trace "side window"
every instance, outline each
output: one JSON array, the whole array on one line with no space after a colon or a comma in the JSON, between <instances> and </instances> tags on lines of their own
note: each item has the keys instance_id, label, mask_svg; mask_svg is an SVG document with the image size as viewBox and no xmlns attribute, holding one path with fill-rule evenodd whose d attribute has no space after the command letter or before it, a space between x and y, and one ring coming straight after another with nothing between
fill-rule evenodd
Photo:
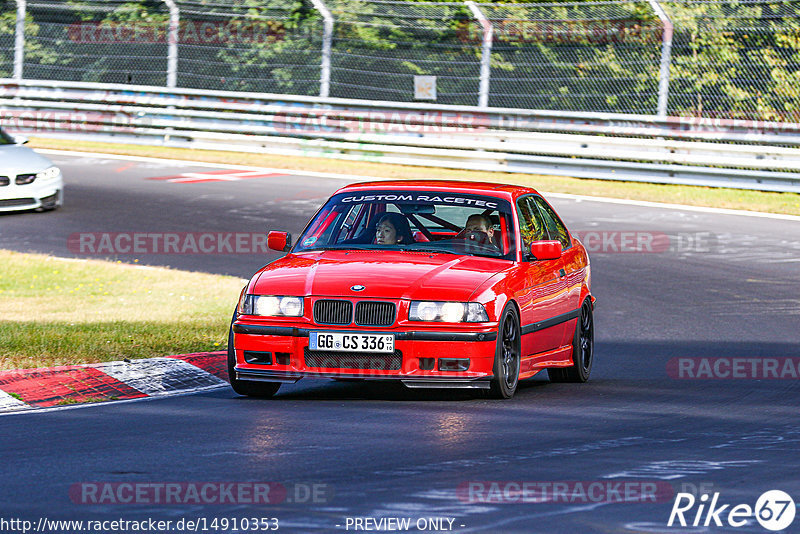
<instances>
[{"instance_id":1,"label":"side window","mask_svg":"<svg viewBox=\"0 0 800 534\"><path fill-rule=\"evenodd\" d=\"M366 230L369 214L368 216L369 209L369 205L364 205L358 216L356 220L356 224L355 228L350 231L350 234L355 237L363 234Z\"/></svg>"},{"instance_id":2,"label":"side window","mask_svg":"<svg viewBox=\"0 0 800 534\"><path fill-rule=\"evenodd\" d=\"M540 212L537 208L532 197L528 196L519 199L517 203L520 228L523 244L523 250L529 250L531 243L536 241L545 240L547 237L545 226Z\"/></svg>"},{"instance_id":3,"label":"side window","mask_svg":"<svg viewBox=\"0 0 800 534\"><path fill-rule=\"evenodd\" d=\"M567 229L555 212L542 198L536 196L536 202L539 207L540 208L551 239L560 241L564 250L571 246L571 241Z\"/></svg>"},{"instance_id":4,"label":"side window","mask_svg":"<svg viewBox=\"0 0 800 534\"><path fill-rule=\"evenodd\" d=\"M340 217L341 224L335 224L334 234L331 236L330 243L341 243L352 234L353 226L359 222L359 216L365 209L365 204L355 204L344 214Z\"/></svg>"}]
</instances>

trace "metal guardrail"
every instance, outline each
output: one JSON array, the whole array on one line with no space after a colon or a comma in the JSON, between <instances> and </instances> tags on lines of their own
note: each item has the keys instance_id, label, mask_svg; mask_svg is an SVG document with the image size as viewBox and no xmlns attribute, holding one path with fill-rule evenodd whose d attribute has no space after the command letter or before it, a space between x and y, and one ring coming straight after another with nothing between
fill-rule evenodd
<instances>
[{"instance_id":1,"label":"metal guardrail","mask_svg":"<svg viewBox=\"0 0 800 534\"><path fill-rule=\"evenodd\" d=\"M450 106L264 94L73 82L21 81L0 78L0 124L11 133L30 132L39 135L187 147L312 156L465 169L533 173L601 179L710 186L800 193L800 124L595 113L566 112Z\"/></svg>"}]
</instances>

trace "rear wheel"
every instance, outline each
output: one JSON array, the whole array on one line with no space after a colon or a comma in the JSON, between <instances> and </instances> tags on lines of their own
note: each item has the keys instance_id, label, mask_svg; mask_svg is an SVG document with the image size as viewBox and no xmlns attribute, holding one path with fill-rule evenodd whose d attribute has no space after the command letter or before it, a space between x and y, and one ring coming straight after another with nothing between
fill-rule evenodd
<instances>
[{"instance_id":1,"label":"rear wheel","mask_svg":"<svg viewBox=\"0 0 800 534\"><path fill-rule=\"evenodd\" d=\"M257 397L272 397L278 390L281 384L278 382L258 382L237 380L236 376L235 367L236 363L233 330L233 323L236 318L235 312L234 314L229 331L227 355L227 367L230 383L233 390L237 393L241 395Z\"/></svg>"},{"instance_id":2,"label":"rear wheel","mask_svg":"<svg viewBox=\"0 0 800 534\"><path fill-rule=\"evenodd\" d=\"M573 339L573 365L569 367L548 369L548 375L551 382L565 382L582 383L588 381L593 361L594 331L593 314L591 302L588 297L582 305Z\"/></svg>"},{"instance_id":3,"label":"rear wheel","mask_svg":"<svg viewBox=\"0 0 800 534\"><path fill-rule=\"evenodd\" d=\"M501 399L511 398L515 392L519 381L521 346L521 337L519 319L516 309L513 304L509 304L503 312L499 325L495 359L493 369L494 378L491 380L489 393L491 397Z\"/></svg>"}]
</instances>

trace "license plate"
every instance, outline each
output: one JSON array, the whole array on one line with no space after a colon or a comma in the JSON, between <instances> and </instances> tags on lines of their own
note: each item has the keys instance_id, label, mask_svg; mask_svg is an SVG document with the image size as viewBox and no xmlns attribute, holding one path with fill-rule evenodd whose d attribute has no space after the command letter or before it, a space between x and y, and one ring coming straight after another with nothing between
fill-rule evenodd
<instances>
[{"instance_id":1,"label":"license plate","mask_svg":"<svg viewBox=\"0 0 800 534\"><path fill-rule=\"evenodd\" d=\"M394 334L375 334L353 333L323 332L310 332L309 345L309 350L352 352L385 353L394 353Z\"/></svg>"}]
</instances>

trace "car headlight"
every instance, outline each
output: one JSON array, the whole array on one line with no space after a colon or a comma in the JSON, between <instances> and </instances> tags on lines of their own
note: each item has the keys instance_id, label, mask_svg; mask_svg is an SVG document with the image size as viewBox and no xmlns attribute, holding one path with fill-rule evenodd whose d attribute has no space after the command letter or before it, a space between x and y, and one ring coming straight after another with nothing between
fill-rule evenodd
<instances>
[{"instance_id":1,"label":"car headlight","mask_svg":"<svg viewBox=\"0 0 800 534\"><path fill-rule=\"evenodd\" d=\"M60 176L61 172L59 168L55 166L52 166L39 173L37 173L36 178L39 180L51 180L56 178Z\"/></svg>"},{"instance_id":2,"label":"car headlight","mask_svg":"<svg viewBox=\"0 0 800 534\"><path fill-rule=\"evenodd\" d=\"M468 303L456 302L441 302L419 301L412 301L410 305L409 316L409 320L414 321L424 321L429 322L433 321L457 323L460 322L488 322L488 316L482 304L473 302Z\"/></svg>"},{"instance_id":3,"label":"car headlight","mask_svg":"<svg viewBox=\"0 0 800 534\"><path fill-rule=\"evenodd\" d=\"M303 315L303 300L301 297L279 296L245 295L243 300L240 303L239 313L243 315L274 316L299 317Z\"/></svg>"}]
</instances>

